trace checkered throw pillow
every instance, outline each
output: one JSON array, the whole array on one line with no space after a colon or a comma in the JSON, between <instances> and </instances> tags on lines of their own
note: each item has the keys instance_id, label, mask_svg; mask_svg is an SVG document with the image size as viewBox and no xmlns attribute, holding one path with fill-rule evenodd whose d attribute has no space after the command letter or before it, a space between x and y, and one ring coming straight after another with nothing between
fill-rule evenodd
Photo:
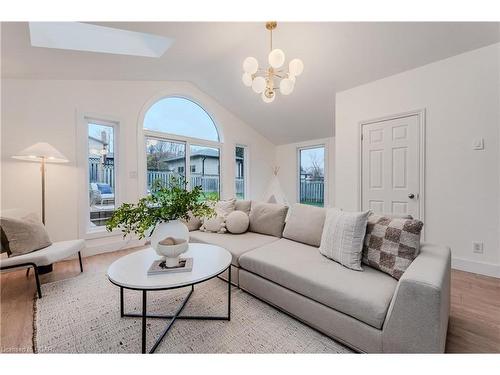
<instances>
[{"instance_id":1,"label":"checkered throw pillow","mask_svg":"<svg viewBox=\"0 0 500 375\"><path fill-rule=\"evenodd\" d=\"M386 216L372 215L368 219L366 234L364 242L362 262L374 268L386 273L399 280L404 272L418 255L420 243L420 234L424 223L418 220L398 218L391 218Z\"/></svg>"}]
</instances>

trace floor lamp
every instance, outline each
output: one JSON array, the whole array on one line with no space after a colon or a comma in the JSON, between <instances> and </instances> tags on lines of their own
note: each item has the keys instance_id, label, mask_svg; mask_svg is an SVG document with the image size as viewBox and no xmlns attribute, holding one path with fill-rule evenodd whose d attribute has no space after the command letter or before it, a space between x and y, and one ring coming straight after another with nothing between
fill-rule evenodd
<instances>
[{"instance_id":1,"label":"floor lamp","mask_svg":"<svg viewBox=\"0 0 500 375\"><path fill-rule=\"evenodd\" d=\"M65 163L69 161L66 157L51 145L43 142L39 142L21 151L12 157L21 160L41 163L41 183L42 205L42 221L45 225L45 183L46 163Z\"/></svg>"}]
</instances>

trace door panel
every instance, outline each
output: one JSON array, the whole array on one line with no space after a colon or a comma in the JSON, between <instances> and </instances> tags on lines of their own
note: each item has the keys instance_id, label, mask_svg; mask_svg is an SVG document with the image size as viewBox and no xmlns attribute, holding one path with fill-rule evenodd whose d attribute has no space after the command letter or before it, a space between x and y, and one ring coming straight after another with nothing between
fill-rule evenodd
<instances>
[{"instance_id":1,"label":"door panel","mask_svg":"<svg viewBox=\"0 0 500 375\"><path fill-rule=\"evenodd\" d=\"M369 185L371 189L383 189L383 150L369 150L370 160L370 181Z\"/></svg>"},{"instance_id":2,"label":"door panel","mask_svg":"<svg viewBox=\"0 0 500 375\"><path fill-rule=\"evenodd\" d=\"M419 178L420 174L419 167L419 119L418 115L404 117L367 124L362 126L362 182L361 201L363 210L370 209L377 213L409 214L417 218L419 217Z\"/></svg>"},{"instance_id":3,"label":"door panel","mask_svg":"<svg viewBox=\"0 0 500 375\"><path fill-rule=\"evenodd\" d=\"M407 154L407 147L392 148L392 183L393 189L407 189L407 173L408 169Z\"/></svg>"}]
</instances>

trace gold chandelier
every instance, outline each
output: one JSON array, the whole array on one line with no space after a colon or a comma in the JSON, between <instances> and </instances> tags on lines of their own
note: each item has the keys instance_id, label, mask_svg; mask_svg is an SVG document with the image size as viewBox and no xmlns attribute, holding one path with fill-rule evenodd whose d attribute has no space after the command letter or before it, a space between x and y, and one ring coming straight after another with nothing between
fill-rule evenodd
<instances>
[{"instance_id":1,"label":"gold chandelier","mask_svg":"<svg viewBox=\"0 0 500 375\"><path fill-rule=\"evenodd\" d=\"M243 63L243 68L244 72L242 78L243 83L247 86L252 88L254 92L261 94L262 100L266 103L270 103L274 101L277 89L283 95L288 95L293 92L296 79L302 72L304 67L303 63L300 59L296 58L290 61L287 71L283 66L285 62L285 53L280 49L273 49L273 44L272 35L273 31L277 26L277 21L266 22L266 29L270 31L270 52L268 56L269 67L259 69L259 65L257 59L253 57L247 57Z\"/></svg>"}]
</instances>

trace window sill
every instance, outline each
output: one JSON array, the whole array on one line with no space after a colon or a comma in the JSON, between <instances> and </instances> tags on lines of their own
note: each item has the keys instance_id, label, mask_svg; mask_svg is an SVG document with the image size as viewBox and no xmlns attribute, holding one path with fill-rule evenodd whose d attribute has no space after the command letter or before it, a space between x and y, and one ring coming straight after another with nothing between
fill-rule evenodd
<instances>
[{"instance_id":1,"label":"window sill","mask_svg":"<svg viewBox=\"0 0 500 375\"><path fill-rule=\"evenodd\" d=\"M82 238L85 239L94 239L110 237L123 236L123 233L119 230L113 230L112 232L108 232L105 227L94 227L96 228L91 228L87 229L86 233L83 234Z\"/></svg>"}]
</instances>

